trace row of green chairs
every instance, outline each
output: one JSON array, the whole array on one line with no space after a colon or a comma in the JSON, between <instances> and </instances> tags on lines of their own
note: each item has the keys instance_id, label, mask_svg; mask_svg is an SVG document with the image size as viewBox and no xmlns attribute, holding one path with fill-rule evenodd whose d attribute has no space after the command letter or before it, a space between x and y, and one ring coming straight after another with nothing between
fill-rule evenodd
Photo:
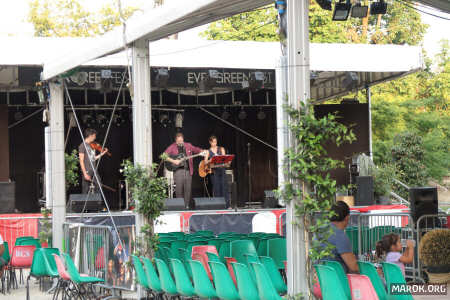
<instances>
[{"instance_id":1,"label":"row of green chairs","mask_svg":"<svg viewBox=\"0 0 450 300\"><path fill-rule=\"evenodd\" d=\"M184 264L179 259L170 259L170 264L173 271L173 277L167 264L161 259L155 258L156 269L158 270L159 276L149 258L141 257L143 265L138 257L132 255L132 260L136 271L138 283L142 285L146 290L155 295L165 294L170 298L174 298L179 296L189 298L195 297L206 298L218 298L226 300L236 300L240 299L249 300L277 300L281 298L273 285L269 274L264 265L258 262L251 263L251 268L255 275L255 282L251 277L249 269L247 265L238 263L233 263L233 268L237 278L237 290L226 267L217 256L208 262L212 271L214 286L211 282L201 262L193 260L188 261L193 276L191 281Z\"/></svg>"},{"instance_id":2,"label":"row of green chairs","mask_svg":"<svg viewBox=\"0 0 450 300\"><path fill-rule=\"evenodd\" d=\"M318 276L323 300L339 300L343 299L352 300L352 293L347 276L353 276L351 275L346 275L340 263L335 261L325 261L323 265L313 265L316 271ZM412 296L408 294L399 295L391 293L389 289L386 290L385 286L374 265L369 262L358 262L361 275L366 275L372 286L376 294L376 298L380 300L413 300ZM393 284L407 284L399 267L395 264L384 262L382 266L383 271L386 282L386 286L389 287Z\"/></svg>"}]
</instances>

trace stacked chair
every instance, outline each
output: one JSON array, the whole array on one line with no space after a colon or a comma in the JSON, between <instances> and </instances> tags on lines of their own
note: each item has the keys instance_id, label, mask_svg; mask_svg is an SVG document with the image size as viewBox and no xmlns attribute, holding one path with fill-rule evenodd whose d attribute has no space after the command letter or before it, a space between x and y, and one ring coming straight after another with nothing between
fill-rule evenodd
<instances>
[{"instance_id":1,"label":"stacked chair","mask_svg":"<svg viewBox=\"0 0 450 300\"><path fill-rule=\"evenodd\" d=\"M136 271L137 281L147 293L157 298L173 299L178 298L188 299L195 298L205 298L210 299L217 298L225 300L276 300L281 299L281 295L286 294L287 290L282 274L286 254L279 254L286 248L285 241L280 235L260 233L247 235L228 232L216 236L210 231L201 231L193 234L173 233L159 234L160 244L154 259L132 256L132 262ZM265 247L263 256L258 256L258 247L263 239ZM279 247L278 251L269 247Z\"/></svg>"}]
</instances>

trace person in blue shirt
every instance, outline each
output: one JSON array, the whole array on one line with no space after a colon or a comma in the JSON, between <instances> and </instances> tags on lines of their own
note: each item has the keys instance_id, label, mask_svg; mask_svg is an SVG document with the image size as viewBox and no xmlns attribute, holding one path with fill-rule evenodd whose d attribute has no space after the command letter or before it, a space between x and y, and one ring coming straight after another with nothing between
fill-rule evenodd
<instances>
[{"instance_id":1,"label":"person in blue shirt","mask_svg":"<svg viewBox=\"0 0 450 300\"><path fill-rule=\"evenodd\" d=\"M332 207L334 214L330 220L333 233L328 239L329 243L335 246L332 251L332 256L327 259L334 260L340 262L344 269L346 273L359 273L359 270L356 257L352 250L352 245L348 237L345 232L345 228L346 228L349 222L350 215L350 211L349 207L346 203L342 201L337 201Z\"/></svg>"}]
</instances>

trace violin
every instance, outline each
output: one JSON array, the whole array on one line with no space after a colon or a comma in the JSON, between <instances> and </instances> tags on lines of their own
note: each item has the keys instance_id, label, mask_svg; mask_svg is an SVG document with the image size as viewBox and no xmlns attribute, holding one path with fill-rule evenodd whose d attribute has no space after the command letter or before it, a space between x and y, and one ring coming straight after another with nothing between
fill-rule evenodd
<instances>
[{"instance_id":1,"label":"violin","mask_svg":"<svg viewBox=\"0 0 450 300\"><path fill-rule=\"evenodd\" d=\"M95 142L91 142L93 143L90 143L90 145L92 149L97 151L102 152L106 149L105 148L101 148L103 147L99 144ZM108 149L106 152L107 155L111 157L112 155L109 151Z\"/></svg>"}]
</instances>

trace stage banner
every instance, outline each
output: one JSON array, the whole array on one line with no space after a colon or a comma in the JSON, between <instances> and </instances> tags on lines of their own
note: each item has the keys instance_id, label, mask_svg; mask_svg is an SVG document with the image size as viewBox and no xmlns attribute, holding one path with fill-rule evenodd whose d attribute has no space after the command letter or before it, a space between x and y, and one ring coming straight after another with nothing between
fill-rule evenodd
<instances>
[{"instance_id":1,"label":"stage banner","mask_svg":"<svg viewBox=\"0 0 450 300\"><path fill-rule=\"evenodd\" d=\"M253 226L253 219L257 213L241 213L229 214L225 213L221 214L195 214L190 217L189 222L189 232L192 233L202 230L209 230L213 231L216 235L222 232L231 232L242 233L247 234L252 232Z\"/></svg>"}]
</instances>

